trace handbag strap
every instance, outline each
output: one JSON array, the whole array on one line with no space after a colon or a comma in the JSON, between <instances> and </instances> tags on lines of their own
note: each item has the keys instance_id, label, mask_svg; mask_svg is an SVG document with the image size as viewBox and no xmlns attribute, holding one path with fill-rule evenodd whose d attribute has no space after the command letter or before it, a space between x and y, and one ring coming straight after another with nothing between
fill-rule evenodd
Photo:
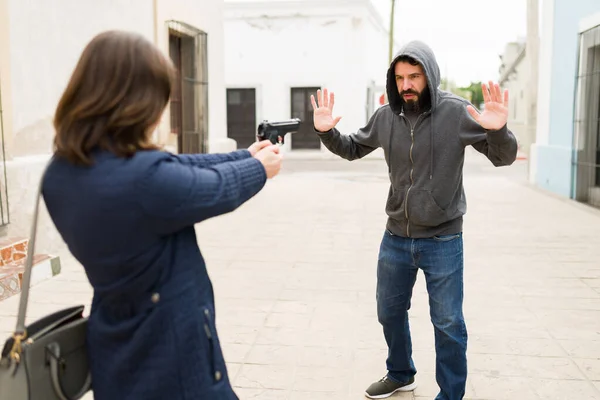
<instances>
[{"instance_id":1,"label":"handbag strap","mask_svg":"<svg viewBox=\"0 0 600 400\"><path fill-rule=\"evenodd\" d=\"M36 196L33 216L26 259L21 288L19 307L15 332L15 339L18 337L24 339L26 335L25 321L28 302L34 255L39 211L39 207L42 194L42 190L43 180L48 166L46 166L41 177Z\"/></svg>"}]
</instances>

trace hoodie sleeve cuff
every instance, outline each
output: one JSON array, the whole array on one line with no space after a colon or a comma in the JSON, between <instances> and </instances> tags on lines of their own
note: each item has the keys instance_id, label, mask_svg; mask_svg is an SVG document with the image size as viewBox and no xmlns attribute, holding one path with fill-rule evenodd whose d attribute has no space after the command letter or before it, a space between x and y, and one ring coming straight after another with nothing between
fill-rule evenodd
<instances>
[{"instance_id":1,"label":"hoodie sleeve cuff","mask_svg":"<svg viewBox=\"0 0 600 400\"><path fill-rule=\"evenodd\" d=\"M503 143L509 140L510 140L510 135L508 133L507 123L503 127L498 130L486 130L487 137L489 142L498 144Z\"/></svg>"},{"instance_id":2,"label":"hoodie sleeve cuff","mask_svg":"<svg viewBox=\"0 0 600 400\"><path fill-rule=\"evenodd\" d=\"M313 127L314 132L321 136L323 136L329 134L333 132L333 129L329 130L324 132L320 131Z\"/></svg>"}]
</instances>

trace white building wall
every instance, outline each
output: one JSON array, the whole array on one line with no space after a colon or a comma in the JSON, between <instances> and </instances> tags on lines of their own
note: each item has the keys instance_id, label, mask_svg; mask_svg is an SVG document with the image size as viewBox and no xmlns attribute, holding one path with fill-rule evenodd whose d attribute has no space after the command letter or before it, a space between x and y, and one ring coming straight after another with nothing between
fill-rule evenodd
<instances>
[{"instance_id":1,"label":"white building wall","mask_svg":"<svg viewBox=\"0 0 600 400\"><path fill-rule=\"evenodd\" d=\"M51 151L54 132L52 126L52 118L59 99L83 49L92 37L104 30L117 28L139 32L152 40L153 36L153 19L152 2L144 0L128 0L126 6L119 0L96 1L90 0L64 0L58 1L36 0L29 1L9 0L10 54L14 142L14 156L30 154L45 154Z\"/></svg>"},{"instance_id":2,"label":"white building wall","mask_svg":"<svg viewBox=\"0 0 600 400\"><path fill-rule=\"evenodd\" d=\"M168 20L178 20L208 33L209 101L209 151L224 151L234 149L226 138L225 103L223 61L223 6L221 0L84 0L0 0L0 11L6 10L6 15L0 17L0 23L6 23L0 31L0 44L8 43L8 48L9 62L0 62L1 89L7 88L2 99L5 112L9 113L4 131L7 148L7 176L11 223L1 233L8 236L28 236L35 195L42 170L51 153L54 134L52 121L56 106L84 47L95 35L105 30L118 29L138 32L157 44L168 55ZM39 228L38 251L60 254L67 251L44 209ZM164 143L170 131L167 109L161 123L159 140Z\"/></svg>"},{"instance_id":3,"label":"white building wall","mask_svg":"<svg viewBox=\"0 0 600 400\"><path fill-rule=\"evenodd\" d=\"M385 78L385 68L376 68L378 58L385 63L385 52L377 58L373 50L386 44L386 35L375 30L365 1L347 1L345 8L331 3L316 2L294 3L282 4L266 2L260 3L226 3L225 42L225 71L227 87L257 87L257 120L290 119L291 112L290 99L292 87L326 87L336 93L334 115L343 115L338 127L343 132L355 131L366 123L367 88L372 80ZM286 149L291 148L292 134L290 140L286 139Z\"/></svg>"},{"instance_id":4,"label":"white building wall","mask_svg":"<svg viewBox=\"0 0 600 400\"><path fill-rule=\"evenodd\" d=\"M206 33L208 40L208 77L209 99L209 152L225 152L235 149L235 143L227 139L226 122L226 110L224 60L225 51L224 45L223 5L223 0L158 0L156 9L157 29L157 44L168 54L168 29L165 21L174 20L184 22ZM161 125L161 141L164 141L167 134L170 130L168 113L166 113ZM145 3L150 0L141 0Z\"/></svg>"}]
</instances>

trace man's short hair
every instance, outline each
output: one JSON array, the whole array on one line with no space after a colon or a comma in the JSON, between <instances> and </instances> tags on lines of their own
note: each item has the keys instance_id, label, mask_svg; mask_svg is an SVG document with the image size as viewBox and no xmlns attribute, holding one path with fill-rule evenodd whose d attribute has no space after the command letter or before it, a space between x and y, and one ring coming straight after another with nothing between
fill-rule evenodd
<instances>
[{"instance_id":1,"label":"man's short hair","mask_svg":"<svg viewBox=\"0 0 600 400\"><path fill-rule=\"evenodd\" d=\"M397 62L403 62L408 63L414 66L419 65L421 64L418 61L412 57L405 55L401 55L397 60Z\"/></svg>"}]
</instances>

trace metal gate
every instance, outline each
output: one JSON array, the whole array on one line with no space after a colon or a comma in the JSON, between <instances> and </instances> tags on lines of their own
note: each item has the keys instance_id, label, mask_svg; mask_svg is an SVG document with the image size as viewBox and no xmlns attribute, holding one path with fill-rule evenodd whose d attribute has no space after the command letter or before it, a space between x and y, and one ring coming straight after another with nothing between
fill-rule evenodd
<instances>
[{"instance_id":1,"label":"metal gate","mask_svg":"<svg viewBox=\"0 0 600 400\"><path fill-rule=\"evenodd\" d=\"M170 106L171 126L171 132L178 135L178 153L204 153L208 151L208 67L207 34L185 23L176 21L167 21L169 32L169 53L178 71L177 81L174 88Z\"/></svg>"}]
</instances>

